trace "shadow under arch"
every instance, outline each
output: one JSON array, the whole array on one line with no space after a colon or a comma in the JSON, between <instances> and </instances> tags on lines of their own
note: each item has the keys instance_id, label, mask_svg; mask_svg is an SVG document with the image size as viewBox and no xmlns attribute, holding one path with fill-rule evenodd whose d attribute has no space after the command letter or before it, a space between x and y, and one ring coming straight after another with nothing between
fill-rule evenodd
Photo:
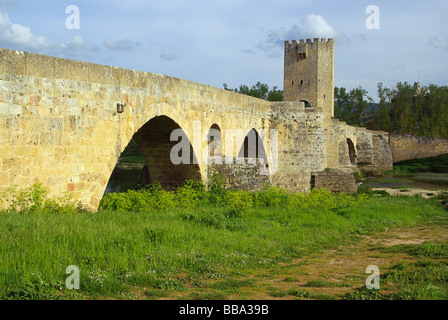
<instances>
[{"instance_id":1,"label":"shadow under arch","mask_svg":"<svg viewBox=\"0 0 448 320\"><path fill-rule=\"evenodd\" d=\"M357 156L355 147L353 141L349 138L346 139L346 140L348 147L348 152L350 161L352 165L356 165L356 160Z\"/></svg>"},{"instance_id":2,"label":"shadow under arch","mask_svg":"<svg viewBox=\"0 0 448 320\"><path fill-rule=\"evenodd\" d=\"M141 154L144 158L145 164L135 185L144 186L147 182L159 182L164 190L171 190L178 187L187 180L201 181L201 173L195 157L191 143L187 136L180 126L173 120L167 116L155 116L148 121L138 130L134 134L131 141L135 141ZM178 164L173 163L171 156L173 150L179 151L174 153L175 158L176 157L188 160ZM171 141L171 136L174 129L178 133L175 138L175 141ZM181 149L177 148L178 143L187 147ZM146 176L148 179L142 184L141 178ZM186 150L188 154L182 154Z\"/></svg>"},{"instance_id":3,"label":"shadow under arch","mask_svg":"<svg viewBox=\"0 0 448 320\"><path fill-rule=\"evenodd\" d=\"M268 161L266 152L265 147L263 143L263 139L260 136L256 129L252 128L246 135L243 143L238 153L238 157L242 158L253 159L252 162L256 164L256 159L261 159L264 164L268 165Z\"/></svg>"}]
</instances>

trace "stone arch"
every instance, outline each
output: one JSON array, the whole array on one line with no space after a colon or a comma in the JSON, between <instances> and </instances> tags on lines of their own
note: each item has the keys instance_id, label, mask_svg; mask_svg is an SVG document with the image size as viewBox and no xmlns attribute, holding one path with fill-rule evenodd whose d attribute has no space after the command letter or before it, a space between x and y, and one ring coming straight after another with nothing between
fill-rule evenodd
<instances>
[{"instance_id":1,"label":"stone arch","mask_svg":"<svg viewBox=\"0 0 448 320\"><path fill-rule=\"evenodd\" d=\"M305 104L305 108L312 108L312 106L310 102L306 100L300 100L300 102L302 102Z\"/></svg>"},{"instance_id":2,"label":"stone arch","mask_svg":"<svg viewBox=\"0 0 448 320\"><path fill-rule=\"evenodd\" d=\"M221 130L218 124L214 123L210 128L208 132L207 138L208 148L208 156L211 157L222 157L223 154L222 149L222 135Z\"/></svg>"},{"instance_id":3,"label":"stone arch","mask_svg":"<svg viewBox=\"0 0 448 320\"><path fill-rule=\"evenodd\" d=\"M262 159L264 164L268 164L267 156L265 147L262 139L256 129L252 128L247 133L242 144L238 153L238 157L250 159Z\"/></svg>"},{"instance_id":4,"label":"stone arch","mask_svg":"<svg viewBox=\"0 0 448 320\"><path fill-rule=\"evenodd\" d=\"M174 120L167 116L163 115L153 117L137 130L132 137L136 142L146 162L148 172L152 182L159 182L164 189L169 190L174 189L187 180L201 180L201 173L192 145L185 132ZM173 154L177 159L181 158L185 160L180 163L175 163L178 161L173 161ZM172 142L172 134L176 129L178 134ZM181 144L186 146L183 148L176 148Z\"/></svg>"},{"instance_id":5,"label":"stone arch","mask_svg":"<svg viewBox=\"0 0 448 320\"><path fill-rule=\"evenodd\" d=\"M350 138L347 138L346 141L348 148L348 153L350 161L350 162L352 165L356 165L356 159L357 157L356 150L355 146L353 142Z\"/></svg>"}]
</instances>

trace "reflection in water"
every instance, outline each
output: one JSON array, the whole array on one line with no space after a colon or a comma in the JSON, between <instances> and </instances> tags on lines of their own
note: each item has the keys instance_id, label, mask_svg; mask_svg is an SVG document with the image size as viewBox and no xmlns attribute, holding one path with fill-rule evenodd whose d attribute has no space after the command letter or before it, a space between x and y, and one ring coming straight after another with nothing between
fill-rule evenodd
<instances>
[{"instance_id":1,"label":"reflection in water","mask_svg":"<svg viewBox=\"0 0 448 320\"><path fill-rule=\"evenodd\" d=\"M110 178L104 194L115 192L125 192L130 189L136 189L141 182L139 179L142 169L141 167L115 167L112 174Z\"/></svg>"}]
</instances>

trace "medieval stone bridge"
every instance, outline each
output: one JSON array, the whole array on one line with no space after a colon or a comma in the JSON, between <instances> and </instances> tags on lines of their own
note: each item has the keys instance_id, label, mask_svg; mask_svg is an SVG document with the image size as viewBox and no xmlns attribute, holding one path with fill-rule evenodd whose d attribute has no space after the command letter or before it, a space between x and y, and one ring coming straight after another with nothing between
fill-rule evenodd
<instances>
[{"instance_id":1,"label":"medieval stone bridge","mask_svg":"<svg viewBox=\"0 0 448 320\"><path fill-rule=\"evenodd\" d=\"M286 102L270 102L201 84L163 75L64 59L0 48L0 192L14 184L24 188L40 182L53 197L69 192L82 203L92 208L97 208L118 158L132 137L137 142L147 162L152 180L161 182L164 187L174 187L186 179L208 180L211 173L216 171L224 174L230 187L258 188L265 181L295 191L307 192L313 187L326 186L335 191L343 191L353 185L351 172L356 171L359 163L371 168L392 168L392 158L386 133L351 127L333 118L334 41L315 40L285 42L285 98ZM174 153L188 159L179 164L173 161L173 151L186 143L188 147ZM244 162L234 162L236 157L244 158ZM247 159L258 158L254 163Z\"/></svg>"}]
</instances>

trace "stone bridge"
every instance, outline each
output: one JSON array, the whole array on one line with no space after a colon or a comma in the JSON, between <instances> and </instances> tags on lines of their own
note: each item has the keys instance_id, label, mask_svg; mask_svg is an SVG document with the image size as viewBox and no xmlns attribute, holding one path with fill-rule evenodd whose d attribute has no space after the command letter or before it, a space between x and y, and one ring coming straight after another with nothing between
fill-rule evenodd
<instances>
[{"instance_id":1,"label":"stone bridge","mask_svg":"<svg viewBox=\"0 0 448 320\"><path fill-rule=\"evenodd\" d=\"M51 196L60 196L67 192L86 206L97 209L111 174L121 153L133 137L146 159L152 181L160 181L165 188L173 188L187 179L195 179L207 182L213 171L226 175L228 187L256 189L266 182L295 191L308 192L312 187L325 186L335 191L344 191L347 185L354 186L352 172L358 170L357 164L379 168L392 168L392 159L386 133L351 127L333 118L333 58L321 57L317 49L330 53L335 50L333 40L314 39L314 41L285 43L285 56L289 54L298 63L307 63L306 71L313 74L304 93L308 95L314 91L326 98L326 102L308 97L295 96L284 102L271 102L193 82L163 75L64 59L0 48L0 192L14 185L25 188L39 182L48 190ZM287 57L285 59L285 94L297 89L286 87L291 80ZM173 162L173 155L184 159L183 163ZM337 181L348 181L345 186L338 186ZM320 81L328 83L323 89ZM312 60L315 53L317 61ZM330 177L336 177L336 183Z\"/></svg>"}]
</instances>

